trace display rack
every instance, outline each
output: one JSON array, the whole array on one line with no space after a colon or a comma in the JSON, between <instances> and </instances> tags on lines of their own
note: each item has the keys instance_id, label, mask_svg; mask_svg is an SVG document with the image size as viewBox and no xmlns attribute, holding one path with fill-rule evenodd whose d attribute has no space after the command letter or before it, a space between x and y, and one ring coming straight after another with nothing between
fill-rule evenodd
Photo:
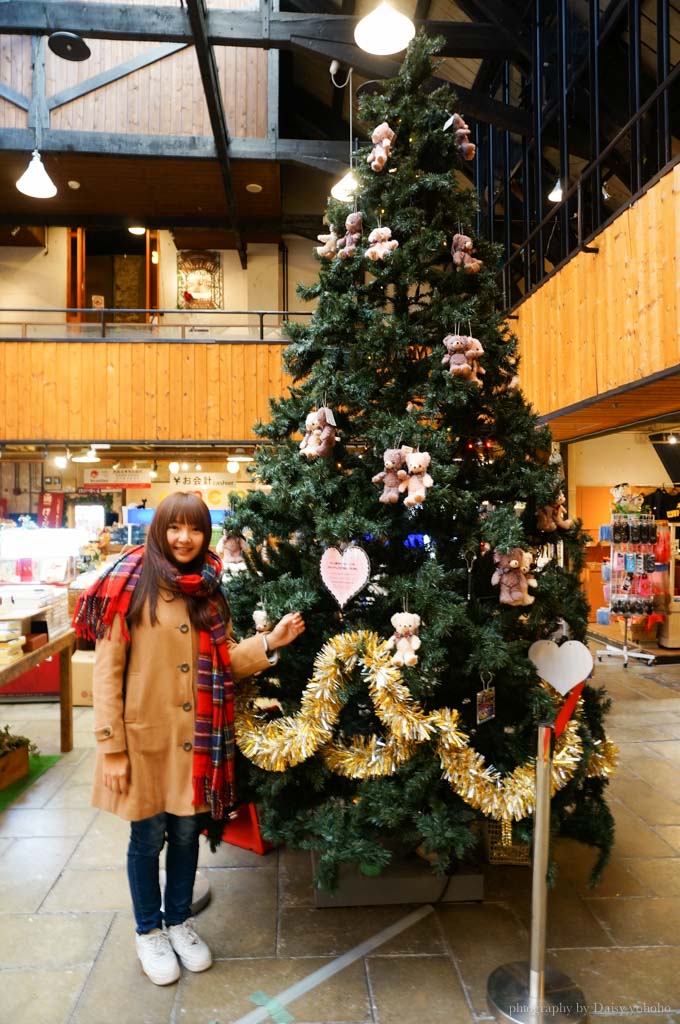
<instances>
[{"instance_id":1,"label":"display rack","mask_svg":"<svg viewBox=\"0 0 680 1024\"><path fill-rule=\"evenodd\" d=\"M610 615L623 617L624 626L623 647L608 644L596 653L600 662L604 655L623 658L623 665L626 669L630 658L644 660L649 666L655 662L655 655L640 650L635 644L633 650L629 641L629 628L631 619L651 614L654 610L654 598L652 590L652 577L655 567L654 545L657 539L657 527L652 514L636 513L614 513L611 522L611 542Z\"/></svg>"}]
</instances>

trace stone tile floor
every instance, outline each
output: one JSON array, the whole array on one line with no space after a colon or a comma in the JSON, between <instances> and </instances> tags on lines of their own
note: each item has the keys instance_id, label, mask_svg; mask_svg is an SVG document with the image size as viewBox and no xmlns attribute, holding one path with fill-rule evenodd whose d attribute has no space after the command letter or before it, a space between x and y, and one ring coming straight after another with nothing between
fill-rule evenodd
<instances>
[{"instance_id":1,"label":"stone tile floor","mask_svg":"<svg viewBox=\"0 0 680 1024\"><path fill-rule=\"evenodd\" d=\"M0 817L0 1019L15 1024L234 1024L258 1009L251 997L261 991L271 998L408 914L412 907L314 908L308 856L283 849L263 857L225 844L215 856L202 849L201 870L210 883L212 899L197 921L216 958L213 969L201 975L184 974L177 985L157 989L142 975L136 959L125 871L126 824L88 806L94 755L90 708L74 711L75 746ZM591 1021L680 1024L680 665L654 666L632 663L627 671L614 659L598 666L595 682L606 687L613 700L609 732L621 749L621 767L609 790L618 830L614 855L598 889L586 886L594 853L573 842L560 840L552 850L561 870L549 902L548 961L570 975L585 993ZM531 877L526 867L488 866L485 902L443 906L290 1003L286 1019L274 1007L267 1021L288 1019L298 1024L458 1024L491 1020L485 997L487 975L499 964L527 957ZM58 707L53 704L0 705L0 721L33 738L44 753L58 752Z\"/></svg>"}]
</instances>

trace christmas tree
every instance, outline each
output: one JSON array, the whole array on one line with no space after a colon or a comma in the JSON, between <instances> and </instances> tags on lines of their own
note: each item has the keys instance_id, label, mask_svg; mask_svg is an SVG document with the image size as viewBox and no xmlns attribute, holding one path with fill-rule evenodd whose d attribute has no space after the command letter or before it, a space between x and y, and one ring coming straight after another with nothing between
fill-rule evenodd
<instances>
[{"instance_id":1,"label":"christmas tree","mask_svg":"<svg viewBox=\"0 0 680 1024\"><path fill-rule=\"evenodd\" d=\"M298 291L317 306L309 323L289 325L285 364L294 381L287 396L271 403L271 422L258 425L257 476L266 487L235 503L233 522L249 536L249 571L233 577L227 589L237 633L251 633L253 607L273 623L286 610L301 609L308 628L272 671L244 690L236 710L246 796L260 803L263 832L275 841L320 851L318 883L332 887L340 863L352 860L375 872L389 861L395 844L424 848L440 872L467 855L477 841L479 820L499 820L519 838L531 837L536 722L553 718L562 698L538 678L526 652L533 641L560 634L584 641L588 609L578 583L585 540L564 510L560 461L551 456L551 439L518 388L516 344L498 308L497 267L500 251L472 234L477 199L460 171L475 150L449 87L431 89L437 45L421 35L411 44L397 77L360 102L359 115L373 141L357 154L358 189L351 205L329 200L316 284ZM558 744L552 830L599 848L595 874L605 862L613 837L613 821L602 795L613 757L602 727L607 704L602 690L586 685L575 717Z\"/></svg>"}]
</instances>

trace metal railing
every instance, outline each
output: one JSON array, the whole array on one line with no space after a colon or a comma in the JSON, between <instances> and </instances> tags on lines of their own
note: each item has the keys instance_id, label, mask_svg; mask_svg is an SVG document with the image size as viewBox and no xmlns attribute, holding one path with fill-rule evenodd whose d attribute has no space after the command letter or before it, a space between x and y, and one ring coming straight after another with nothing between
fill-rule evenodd
<instances>
[{"instance_id":1,"label":"metal railing","mask_svg":"<svg viewBox=\"0 0 680 1024\"><path fill-rule=\"evenodd\" d=\"M638 136L643 119L648 118L650 125L666 120L673 107L672 89L680 82L680 65L676 65L670 73L611 140L595 160L588 165L577 180L506 261L499 272L503 298L503 308L510 309L529 295L534 289L578 252L598 252L587 243L664 174L680 157L672 154L670 128L668 126L668 143L664 148L662 157L655 163L648 162L647 169L639 160L630 181L639 182L639 187L614 209L604 206L602 165L631 132ZM631 154L636 147L630 146Z\"/></svg>"},{"instance_id":2,"label":"metal railing","mask_svg":"<svg viewBox=\"0 0 680 1024\"><path fill-rule=\"evenodd\" d=\"M20 340L62 342L84 341L91 342L138 342L240 344L288 344L284 326L290 322L303 322L312 316L312 312L296 312L273 310L221 310L133 309L53 307L47 308L7 308L0 308L0 341ZM21 314L20 319L6 319L13 314ZM78 321L68 319L77 316Z\"/></svg>"}]
</instances>

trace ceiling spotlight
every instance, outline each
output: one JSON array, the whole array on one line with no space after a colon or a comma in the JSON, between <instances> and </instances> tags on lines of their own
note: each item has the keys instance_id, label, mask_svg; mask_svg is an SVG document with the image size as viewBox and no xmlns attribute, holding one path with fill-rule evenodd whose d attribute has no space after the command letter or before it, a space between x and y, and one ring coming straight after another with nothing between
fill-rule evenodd
<instances>
[{"instance_id":1,"label":"ceiling spotlight","mask_svg":"<svg viewBox=\"0 0 680 1024\"><path fill-rule=\"evenodd\" d=\"M263 191L263 187L261 184L253 182L254 183L248 183L245 187L247 192L254 194L258 194Z\"/></svg>"},{"instance_id":2,"label":"ceiling spotlight","mask_svg":"<svg viewBox=\"0 0 680 1024\"><path fill-rule=\"evenodd\" d=\"M415 26L409 18L395 10L389 3L382 2L369 14L360 20L355 29L354 36L356 44L366 52L377 55L389 55L399 52L404 49L415 35Z\"/></svg>"},{"instance_id":3,"label":"ceiling spotlight","mask_svg":"<svg viewBox=\"0 0 680 1024\"><path fill-rule=\"evenodd\" d=\"M237 474L239 470L239 463L233 459L229 459L226 464L226 468L228 473L233 474Z\"/></svg>"},{"instance_id":4,"label":"ceiling spotlight","mask_svg":"<svg viewBox=\"0 0 680 1024\"><path fill-rule=\"evenodd\" d=\"M149 472L150 479L155 480L158 475L158 471L157 462L158 461L154 460L152 467Z\"/></svg>"},{"instance_id":5,"label":"ceiling spotlight","mask_svg":"<svg viewBox=\"0 0 680 1024\"><path fill-rule=\"evenodd\" d=\"M236 448L234 454L229 457L231 461L242 463L249 463L254 461L253 456L246 453L244 448Z\"/></svg>"},{"instance_id":6,"label":"ceiling spotlight","mask_svg":"<svg viewBox=\"0 0 680 1024\"><path fill-rule=\"evenodd\" d=\"M42 163L39 152L36 148L32 153L32 158L26 170L16 183L16 188L28 197L41 199L54 197L57 193L57 188L49 176Z\"/></svg>"},{"instance_id":7,"label":"ceiling spotlight","mask_svg":"<svg viewBox=\"0 0 680 1024\"><path fill-rule=\"evenodd\" d=\"M67 31L58 31L52 33L48 38L48 46L53 53L62 58L72 61L82 61L88 59L92 53L85 41L78 34Z\"/></svg>"},{"instance_id":8,"label":"ceiling spotlight","mask_svg":"<svg viewBox=\"0 0 680 1024\"><path fill-rule=\"evenodd\" d=\"M66 469L68 465L68 454L54 456L53 462L56 467L60 469Z\"/></svg>"},{"instance_id":9,"label":"ceiling spotlight","mask_svg":"<svg viewBox=\"0 0 680 1024\"><path fill-rule=\"evenodd\" d=\"M196 472L200 472L202 471L202 467L201 463L197 462L194 467L194 471Z\"/></svg>"},{"instance_id":10,"label":"ceiling spotlight","mask_svg":"<svg viewBox=\"0 0 680 1024\"><path fill-rule=\"evenodd\" d=\"M560 179L558 178L550 193L548 195L548 200L554 203L558 203L562 201L562 187Z\"/></svg>"},{"instance_id":11,"label":"ceiling spotlight","mask_svg":"<svg viewBox=\"0 0 680 1024\"><path fill-rule=\"evenodd\" d=\"M72 179L67 182L69 188L75 191L81 188L81 183L74 179Z\"/></svg>"},{"instance_id":12,"label":"ceiling spotlight","mask_svg":"<svg viewBox=\"0 0 680 1024\"><path fill-rule=\"evenodd\" d=\"M181 471L184 472L188 472L189 470L189 464L185 461L180 464Z\"/></svg>"},{"instance_id":13,"label":"ceiling spotlight","mask_svg":"<svg viewBox=\"0 0 680 1024\"><path fill-rule=\"evenodd\" d=\"M93 447L90 447L89 449L75 456L72 456L71 461L75 463L81 463L90 464L97 463L101 461Z\"/></svg>"},{"instance_id":14,"label":"ceiling spotlight","mask_svg":"<svg viewBox=\"0 0 680 1024\"><path fill-rule=\"evenodd\" d=\"M121 468L121 464L120 461L116 461L112 466L113 471L117 471Z\"/></svg>"},{"instance_id":15,"label":"ceiling spotlight","mask_svg":"<svg viewBox=\"0 0 680 1024\"><path fill-rule=\"evenodd\" d=\"M10 234L12 237L16 237L16 236L19 232L21 229L20 225L15 227L10 230Z\"/></svg>"},{"instance_id":16,"label":"ceiling spotlight","mask_svg":"<svg viewBox=\"0 0 680 1024\"><path fill-rule=\"evenodd\" d=\"M168 463L168 468L170 473L175 474L179 471L180 467L179 462L173 461Z\"/></svg>"},{"instance_id":17,"label":"ceiling spotlight","mask_svg":"<svg viewBox=\"0 0 680 1024\"><path fill-rule=\"evenodd\" d=\"M669 444L677 444L678 442L677 436L673 433L672 433L668 436L667 440Z\"/></svg>"},{"instance_id":18,"label":"ceiling spotlight","mask_svg":"<svg viewBox=\"0 0 680 1024\"><path fill-rule=\"evenodd\" d=\"M141 226L129 226L128 230L130 234L138 236L144 235L146 232L146 228Z\"/></svg>"},{"instance_id":19,"label":"ceiling spotlight","mask_svg":"<svg viewBox=\"0 0 680 1024\"><path fill-rule=\"evenodd\" d=\"M606 183L602 184L601 192L603 200L607 201L612 197L608 190Z\"/></svg>"}]
</instances>

